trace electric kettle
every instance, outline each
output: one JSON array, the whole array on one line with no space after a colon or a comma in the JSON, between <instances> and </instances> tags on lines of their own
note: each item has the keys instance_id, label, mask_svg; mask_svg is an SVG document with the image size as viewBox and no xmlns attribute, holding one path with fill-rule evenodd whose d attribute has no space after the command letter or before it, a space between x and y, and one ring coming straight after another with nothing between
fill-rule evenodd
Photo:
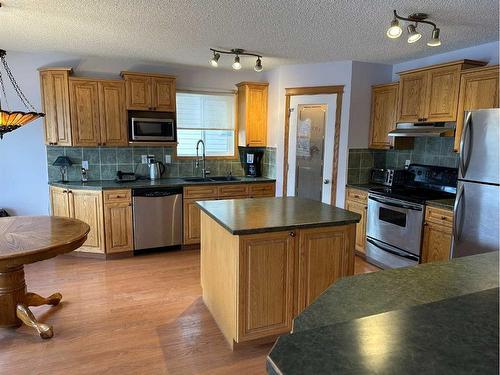
<instances>
[{"instance_id":1,"label":"electric kettle","mask_svg":"<svg viewBox=\"0 0 500 375\"><path fill-rule=\"evenodd\" d=\"M152 160L148 163L149 171L149 176L150 180L155 180L161 178L165 171L165 167L163 163L161 162Z\"/></svg>"}]
</instances>

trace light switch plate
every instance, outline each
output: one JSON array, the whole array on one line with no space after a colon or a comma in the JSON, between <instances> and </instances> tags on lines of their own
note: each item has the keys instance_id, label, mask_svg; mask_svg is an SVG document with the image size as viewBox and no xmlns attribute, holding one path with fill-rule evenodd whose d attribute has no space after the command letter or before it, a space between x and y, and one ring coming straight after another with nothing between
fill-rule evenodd
<instances>
[{"instance_id":1,"label":"light switch plate","mask_svg":"<svg viewBox=\"0 0 500 375\"><path fill-rule=\"evenodd\" d=\"M141 163L143 164L147 164L148 160L148 155L141 155Z\"/></svg>"},{"instance_id":2,"label":"light switch plate","mask_svg":"<svg viewBox=\"0 0 500 375\"><path fill-rule=\"evenodd\" d=\"M82 163L82 168L86 169L87 171L89 168L89 162L87 160L83 160Z\"/></svg>"},{"instance_id":3,"label":"light switch plate","mask_svg":"<svg viewBox=\"0 0 500 375\"><path fill-rule=\"evenodd\" d=\"M172 163L172 159L171 155L165 155L165 164L170 164Z\"/></svg>"}]
</instances>

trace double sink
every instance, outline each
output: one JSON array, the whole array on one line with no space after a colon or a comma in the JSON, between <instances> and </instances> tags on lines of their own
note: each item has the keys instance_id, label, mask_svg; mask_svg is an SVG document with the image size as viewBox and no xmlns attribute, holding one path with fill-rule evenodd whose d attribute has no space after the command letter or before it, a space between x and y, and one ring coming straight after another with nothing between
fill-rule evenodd
<instances>
[{"instance_id":1,"label":"double sink","mask_svg":"<svg viewBox=\"0 0 500 375\"><path fill-rule=\"evenodd\" d=\"M240 179L233 176L215 176L213 177L207 177L205 178L201 177L197 177L183 178L184 181L189 182L210 182L231 181L240 181Z\"/></svg>"}]
</instances>

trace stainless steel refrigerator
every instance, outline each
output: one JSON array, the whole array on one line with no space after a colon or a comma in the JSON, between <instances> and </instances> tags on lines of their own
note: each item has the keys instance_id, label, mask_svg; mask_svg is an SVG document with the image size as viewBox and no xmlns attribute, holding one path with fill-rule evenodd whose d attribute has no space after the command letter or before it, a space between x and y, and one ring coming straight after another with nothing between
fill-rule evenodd
<instances>
[{"instance_id":1,"label":"stainless steel refrigerator","mask_svg":"<svg viewBox=\"0 0 500 375\"><path fill-rule=\"evenodd\" d=\"M500 127L500 109L489 109L466 112L460 148L457 194L454 210L454 219L452 253L452 258L465 256L494 251L499 251L500 181L499 145Z\"/></svg>"}]
</instances>

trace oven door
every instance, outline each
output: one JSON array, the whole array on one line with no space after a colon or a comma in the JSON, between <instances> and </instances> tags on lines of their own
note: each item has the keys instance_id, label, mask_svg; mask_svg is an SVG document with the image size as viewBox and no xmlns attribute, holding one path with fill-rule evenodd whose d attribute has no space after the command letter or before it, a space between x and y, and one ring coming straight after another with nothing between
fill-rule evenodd
<instances>
[{"instance_id":1,"label":"oven door","mask_svg":"<svg viewBox=\"0 0 500 375\"><path fill-rule=\"evenodd\" d=\"M368 196L368 204L367 215L368 219L367 226L367 236L404 250L417 256L420 256L421 237L424 213L423 209L423 205L407 202L396 199L381 196L370 193Z\"/></svg>"},{"instance_id":2,"label":"oven door","mask_svg":"<svg viewBox=\"0 0 500 375\"><path fill-rule=\"evenodd\" d=\"M132 117L130 121L131 131L131 141L153 141L163 142L176 141L175 123L174 119L166 119L144 118Z\"/></svg>"},{"instance_id":3,"label":"oven door","mask_svg":"<svg viewBox=\"0 0 500 375\"><path fill-rule=\"evenodd\" d=\"M403 267L414 266L419 263L420 257L372 238L367 237L366 242L366 256L368 261L384 269L391 268L399 268Z\"/></svg>"}]
</instances>

